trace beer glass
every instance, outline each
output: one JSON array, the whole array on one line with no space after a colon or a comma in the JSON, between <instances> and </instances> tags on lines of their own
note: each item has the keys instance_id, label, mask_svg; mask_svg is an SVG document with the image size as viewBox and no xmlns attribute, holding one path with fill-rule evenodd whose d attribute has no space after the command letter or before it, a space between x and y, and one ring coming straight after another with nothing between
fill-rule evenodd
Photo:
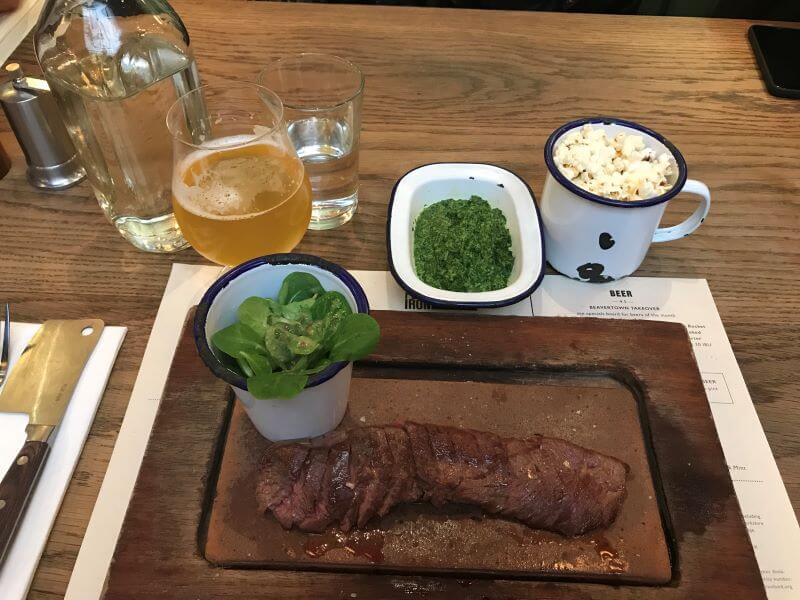
<instances>
[{"instance_id":1,"label":"beer glass","mask_svg":"<svg viewBox=\"0 0 800 600\"><path fill-rule=\"evenodd\" d=\"M172 200L175 216L188 242L201 254L215 263L231 266L262 255L291 251L300 241L308 227L311 214L311 186L304 167L287 134L281 101L273 92L257 84L227 81L219 85L204 85L180 97L167 113L167 125L173 138Z\"/></svg>"}]
</instances>

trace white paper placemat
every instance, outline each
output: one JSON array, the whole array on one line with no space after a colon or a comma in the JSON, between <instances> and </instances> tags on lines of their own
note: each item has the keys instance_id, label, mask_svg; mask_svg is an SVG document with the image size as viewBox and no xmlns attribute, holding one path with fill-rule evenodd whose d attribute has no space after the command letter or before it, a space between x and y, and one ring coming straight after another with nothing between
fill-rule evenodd
<instances>
[{"instance_id":1,"label":"white paper placemat","mask_svg":"<svg viewBox=\"0 0 800 600\"><path fill-rule=\"evenodd\" d=\"M198 302L202 294L221 271L220 267L174 264L145 351L142 362L109 464L79 552L65 598L76 600L89 600L101 597L108 569L158 408L172 360L188 310Z\"/></svg>"},{"instance_id":2,"label":"white paper placemat","mask_svg":"<svg viewBox=\"0 0 800 600\"><path fill-rule=\"evenodd\" d=\"M0 599L5 600L21 599L25 597L92 423L112 368L126 332L125 327L105 327L84 369L60 424L51 440L51 448L25 513L0 571ZM0 413L0 472L4 475L14 460L26 439L25 430L29 418L24 414ZM10 332L9 373L13 377L14 365L40 325L34 324L12 323Z\"/></svg>"},{"instance_id":3,"label":"white paper placemat","mask_svg":"<svg viewBox=\"0 0 800 600\"><path fill-rule=\"evenodd\" d=\"M546 276L540 288L529 298L511 307L478 312L527 316L586 316L677 321L688 327L720 439L770 600L796 600L800 586L800 528L705 279L649 278L630 277L610 284L584 284L559 276ZM67 600L93 600L101 596L107 572L173 355L186 314L220 272L220 267L174 265L123 425L125 438L121 432L67 591ZM387 271L351 271L365 289L372 309L407 310L428 310L427 305L406 295Z\"/></svg>"}]
</instances>

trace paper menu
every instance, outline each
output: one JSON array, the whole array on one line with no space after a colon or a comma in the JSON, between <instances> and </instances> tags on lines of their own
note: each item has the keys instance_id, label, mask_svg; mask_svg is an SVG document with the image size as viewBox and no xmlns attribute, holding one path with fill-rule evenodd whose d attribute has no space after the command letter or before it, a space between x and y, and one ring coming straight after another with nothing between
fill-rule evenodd
<instances>
[{"instance_id":1,"label":"paper menu","mask_svg":"<svg viewBox=\"0 0 800 600\"><path fill-rule=\"evenodd\" d=\"M548 276L546 283L531 298L532 313L541 316L579 316L647 319L680 322L687 327L706 390L715 424L770 600L788 600L800 597L800 528L787 493L708 286L704 279L628 278L619 282L589 286L558 276Z\"/></svg>"},{"instance_id":2,"label":"paper menu","mask_svg":"<svg viewBox=\"0 0 800 600\"><path fill-rule=\"evenodd\" d=\"M760 565L770 600L796 599L800 583L800 529L705 280L632 277L612 284L584 284L558 276L546 276L536 294L510 307L475 312L524 316L586 316L667 320L687 324L711 404L711 408ZM220 273L220 267L175 265L170 276L119 436L67 590L66 600L90 600L101 597L106 575L144 451L186 312ZM387 271L351 271L365 289L372 309L407 310L427 310L427 304L407 296Z\"/></svg>"},{"instance_id":3,"label":"paper menu","mask_svg":"<svg viewBox=\"0 0 800 600\"><path fill-rule=\"evenodd\" d=\"M800 596L800 529L787 493L723 326L707 283L704 279L686 279L631 277L618 282L589 285L560 276L545 276L542 286L529 298L511 307L481 312L529 316L640 319L680 322L687 327L705 387L720 440L770 600L792 600ZM428 310L429 306L406 295L388 272L353 271L354 275L364 287L373 309L409 310Z\"/></svg>"},{"instance_id":4,"label":"paper menu","mask_svg":"<svg viewBox=\"0 0 800 600\"><path fill-rule=\"evenodd\" d=\"M221 267L174 264L141 362L140 368L105 476L77 557L65 596L66 600L92 600L102 598L107 573L147 445L173 358L189 309L197 303L206 289L221 273Z\"/></svg>"}]
</instances>

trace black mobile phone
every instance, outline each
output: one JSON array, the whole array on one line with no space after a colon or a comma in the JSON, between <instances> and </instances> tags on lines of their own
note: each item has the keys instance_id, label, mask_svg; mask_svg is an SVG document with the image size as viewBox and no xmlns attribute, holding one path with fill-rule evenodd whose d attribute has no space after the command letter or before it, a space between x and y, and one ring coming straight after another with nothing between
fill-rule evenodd
<instances>
[{"instance_id":1,"label":"black mobile phone","mask_svg":"<svg viewBox=\"0 0 800 600\"><path fill-rule=\"evenodd\" d=\"M771 94L783 97L800 98L800 29L760 25L754 25L749 28L748 35L754 50L755 55L767 87Z\"/></svg>"}]
</instances>

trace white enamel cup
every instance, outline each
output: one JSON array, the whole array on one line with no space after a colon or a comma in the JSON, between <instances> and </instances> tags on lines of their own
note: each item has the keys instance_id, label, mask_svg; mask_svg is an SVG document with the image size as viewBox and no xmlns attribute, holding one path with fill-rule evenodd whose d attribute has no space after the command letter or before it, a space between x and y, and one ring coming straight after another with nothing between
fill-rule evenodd
<instances>
[{"instance_id":1,"label":"white enamel cup","mask_svg":"<svg viewBox=\"0 0 800 600\"><path fill-rule=\"evenodd\" d=\"M358 282L343 268L318 257L294 253L269 255L251 260L228 271L212 284L199 303L194 320L194 338L201 358L214 375L230 384L236 396L256 428L265 438L274 441L314 437L327 433L338 426L344 416L348 404L352 367L350 362L335 363L310 378L304 390L291 399L257 399L248 391L246 379L226 366L213 352L209 340L215 332L234 323L239 305L247 298L253 296L276 298L284 278L292 272L301 271L310 273L318 279L325 290L342 292L354 312L368 313L369 308L365 292Z\"/></svg>"},{"instance_id":2,"label":"white enamel cup","mask_svg":"<svg viewBox=\"0 0 800 600\"><path fill-rule=\"evenodd\" d=\"M687 179L686 161L676 147L661 135L639 124L618 119L598 117L578 120L566 124L552 133L546 143L544 153L548 171L540 204L541 215L544 226L546 258L552 267L561 273L576 280L596 283L616 280L632 274L641 264L652 242L666 242L687 236L700 226L709 212L711 198L708 187L700 181ZM553 159L553 153L562 137L570 131L587 124L604 129L610 138L621 132L642 136L646 145L659 155L666 151L673 156L677 165L672 188L662 195L638 201L628 202L604 198L580 188L569 180L560 172ZM657 228L669 200L681 192L698 195L700 204L693 214L680 224L671 227Z\"/></svg>"}]
</instances>

